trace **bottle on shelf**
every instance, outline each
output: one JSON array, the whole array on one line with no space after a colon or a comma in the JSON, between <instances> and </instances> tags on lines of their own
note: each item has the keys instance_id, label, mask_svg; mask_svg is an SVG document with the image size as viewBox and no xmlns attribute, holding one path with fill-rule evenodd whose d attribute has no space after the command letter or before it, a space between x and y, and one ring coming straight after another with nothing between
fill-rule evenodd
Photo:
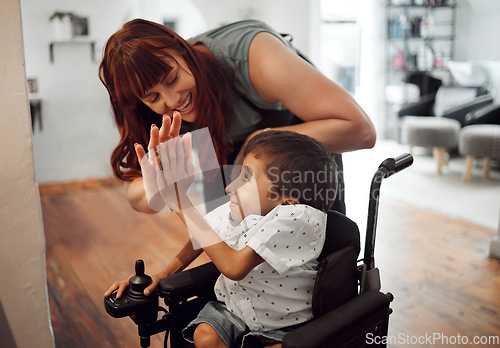
<instances>
[{"instance_id":1,"label":"bottle on shelf","mask_svg":"<svg viewBox=\"0 0 500 348\"><path fill-rule=\"evenodd\" d=\"M427 71L431 70L434 66L434 53L432 49L429 45L421 45L418 54L417 62L418 64L417 69L423 71Z\"/></svg>"},{"instance_id":2,"label":"bottle on shelf","mask_svg":"<svg viewBox=\"0 0 500 348\"><path fill-rule=\"evenodd\" d=\"M403 70L405 67L405 59L403 51L399 50L401 51L398 51L394 59L394 68L397 70Z\"/></svg>"},{"instance_id":3,"label":"bottle on shelf","mask_svg":"<svg viewBox=\"0 0 500 348\"><path fill-rule=\"evenodd\" d=\"M401 25L400 21L398 17L392 17L389 19L388 26L388 34L389 38L395 38L400 37L402 36L401 31Z\"/></svg>"},{"instance_id":4,"label":"bottle on shelf","mask_svg":"<svg viewBox=\"0 0 500 348\"><path fill-rule=\"evenodd\" d=\"M443 67L443 57L442 52L438 50L438 51L435 52L434 59L434 68L435 68L439 69Z\"/></svg>"},{"instance_id":5,"label":"bottle on shelf","mask_svg":"<svg viewBox=\"0 0 500 348\"><path fill-rule=\"evenodd\" d=\"M421 35L422 17L420 16L416 16L411 19L411 36L414 37L420 37Z\"/></svg>"},{"instance_id":6,"label":"bottle on shelf","mask_svg":"<svg viewBox=\"0 0 500 348\"><path fill-rule=\"evenodd\" d=\"M434 16L431 11L431 13L427 16L427 24L428 36L430 37L432 36L434 32L435 22Z\"/></svg>"},{"instance_id":7,"label":"bottle on shelf","mask_svg":"<svg viewBox=\"0 0 500 348\"><path fill-rule=\"evenodd\" d=\"M399 18L402 37L409 37L411 32L411 25L406 15L407 14L401 13Z\"/></svg>"}]
</instances>

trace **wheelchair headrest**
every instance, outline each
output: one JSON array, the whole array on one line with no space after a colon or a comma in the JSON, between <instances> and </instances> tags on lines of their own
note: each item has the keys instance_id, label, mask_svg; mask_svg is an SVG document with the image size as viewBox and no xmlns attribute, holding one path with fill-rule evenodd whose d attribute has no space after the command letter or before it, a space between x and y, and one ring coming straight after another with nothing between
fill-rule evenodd
<instances>
[{"instance_id":1,"label":"wheelchair headrest","mask_svg":"<svg viewBox=\"0 0 500 348\"><path fill-rule=\"evenodd\" d=\"M358 255L360 251L360 233L357 224L342 214L336 211L329 211L327 215L326 240L322 251L319 257L319 259L323 258L332 253L351 245L355 247Z\"/></svg>"}]
</instances>

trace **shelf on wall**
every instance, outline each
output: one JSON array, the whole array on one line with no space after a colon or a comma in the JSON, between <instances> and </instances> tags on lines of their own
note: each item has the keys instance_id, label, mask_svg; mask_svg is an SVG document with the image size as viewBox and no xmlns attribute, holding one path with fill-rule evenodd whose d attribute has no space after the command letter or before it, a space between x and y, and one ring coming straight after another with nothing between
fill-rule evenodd
<instances>
[{"instance_id":1,"label":"shelf on wall","mask_svg":"<svg viewBox=\"0 0 500 348\"><path fill-rule=\"evenodd\" d=\"M76 39L72 40L56 41L49 42L50 62L54 64L54 46L57 45L80 45L84 44L86 45L90 45L91 51L91 61L95 63L95 41L86 39L85 40L81 39Z\"/></svg>"},{"instance_id":2,"label":"shelf on wall","mask_svg":"<svg viewBox=\"0 0 500 348\"><path fill-rule=\"evenodd\" d=\"M412 4L414 5L402 4L390 4L385 7L390 8L427 8L431 9L438 8L451 8L456 7L456 4L452 3L454 4L437 5L433 5L427 4L420 5Z\"/></svg>"},{"instance_id":3,"label":"shelf on wall","mask_svg":"<svg viewBox=\"0 0 500 348\"><path fill-rule=\"evenodd\" d=\"M454 59L455 52L456 34L456 12L458 7L456 0L385 0L385 18L387 25L387 30L385 38L385 85L403 85L409 82L411 76L421 76L424 87L430 77L445 82L450 79L447 67L447 62ZM399 135L397 106L392 99L386 99L383 132L386 137L397 139ZM402 93L410 93L405 89ZM409 95L404 95L406 101Z\"/></svg>"},{"instance_id":4,"label":"shelf on wall","mask_svg":"<svg viewBox=\"0 0 500 348\"><path fill-rule=\"evenodd\" d=\"M443 35L439 36L430 36L426 37L420 36L394 36L388 37L388 40L419 40L440 41L444 41L455 40L455 35Z\"/></svg>"},{"instance_id":5,"label":"shelf on wall","mask_svg":"<svg viewBox=\"0 0 500 348\"><path fill-rule=\"evenodd\" d=\"M419 69L406 68L400 69L394 69L388 74L392 74L394 75L398 74L419 73L426 73L430 75L430 74L435 73L448 73L449 71L450 70L445 67L433 67L435 68L425 70Z\"/></svg>"},{"instance_id":6,"label":"shelf on wall","mask_svg":"<svg viewBox=\"0 0 500 348\"><path fill-rule=\"evenodd\" d=\"M386 52L399 52L394 55L388 56L388 61L391 65L398 64L392 67L388 64L386 68L388 73L397 70L410 73L422 70L411 67L417 64L416 58L429 60L429 53L434 61L433 68L425 71L432 72L445 69L441 66L444 61L454 60L454 46L457 39L455 32L457 1L449 0L425 1L425 4L415 4L415 0L398 1L386 0L386 8L395 11L386 11L387 29L386 44ZM433 15L429 15L427 11L436 8L448 10L448 14L445 19L441 18L436 19ZM407 11L412 8L425 9L427 14L420 16L415 16ZM404 69L399 68L404 64Z\"/></svg>"}]
</instances>

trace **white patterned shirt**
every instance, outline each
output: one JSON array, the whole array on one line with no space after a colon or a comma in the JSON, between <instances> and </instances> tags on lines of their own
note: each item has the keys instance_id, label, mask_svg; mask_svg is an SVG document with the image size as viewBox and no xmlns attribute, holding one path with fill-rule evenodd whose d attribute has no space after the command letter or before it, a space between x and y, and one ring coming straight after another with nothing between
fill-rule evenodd
<instances>
[{"instance_id":1,"label":"white patterned shirt","mask_svg":"<svg viewBox=\"0 0 500 348\"><path fill-rule=\"evenodd\" d=\"M206 215L205 219L222 240L235 250L240 250L249 245L265 261L252 269L244 279L235 281L221 275L216 282L215 291L218 300L225 303L228 310L243 320L252 331L266 331L298 324L308 321L312 318L312 294L317 271L317 259L322 249L325 240L326 216L324 212L303 204L278 206L265 216L251 215L247 217L238 225L229 219L230 210L229 204L225 204Z\"/></svg>"}]
</instances>

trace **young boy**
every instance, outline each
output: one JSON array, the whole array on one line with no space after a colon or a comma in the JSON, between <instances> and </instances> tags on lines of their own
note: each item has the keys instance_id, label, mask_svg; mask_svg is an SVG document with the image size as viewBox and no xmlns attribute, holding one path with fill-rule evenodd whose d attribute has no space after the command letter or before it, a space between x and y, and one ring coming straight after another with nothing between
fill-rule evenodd
<instances>
[{"instance_id":1,"label":"young boy","mask_svg":"<svg viewBox=\"0 0 500 348\"><path fill-rule=\"evenodd\" d=\"M178 186L178 194L166 199L167 203L174 210L180 208L189 231L222 273L214 287L218 302L209 302L183 332L186 339L199 347L235 347L251 345L256 342L264 346L279 344L287 331L312 319L312 292L317 272L315 268L325 240L326 212L335 200L337 188L337 177L335 161L321 143L307 136L292 132L271 130L255 135L244 150L244 160L239 177L225 188L231 200L202 218L185 195L186 184ZM181 178L190 165L182 165L183 159L190 161L189 154L183 155L184 146L176 146L177 152L174 160L162 161L164 172Z\"/></svg>"},{"instance_id":2,"label":"young boy","mask_svg":"<svg viewBox=\"0 0 500 348\"><path fill-rule=\"evenodd\" d=\"M245 148L243 165L239 177L225 188L231 200L202 218L185 193L192 182L194 170L191 155L191 134L171 139L161 144L147 159L141 145L136 145L143 175L151 185L151 197L165 202L157 202L159 207L165 205L182 216L191 235L222 273L215 286L217 301L208 303L198 316L184 331L185 338L199 347L228 347L251 346L256 342L261 346L279 345L286 332L312 318L312 292L316 275L317 259L325 241L326 212L334 202L337 191L336 163L321 143L307 136L293 132L269 130L256 135ZM175 260L164 270L153 277L153 283L144 291L147 296L158 284L160 279L182 268L198 254L191 245L186 252L186 260ZM118 299L128 285L128 279L115 283L105 292L106 297L116 290Z\"/></svg>"}]
</instances>

